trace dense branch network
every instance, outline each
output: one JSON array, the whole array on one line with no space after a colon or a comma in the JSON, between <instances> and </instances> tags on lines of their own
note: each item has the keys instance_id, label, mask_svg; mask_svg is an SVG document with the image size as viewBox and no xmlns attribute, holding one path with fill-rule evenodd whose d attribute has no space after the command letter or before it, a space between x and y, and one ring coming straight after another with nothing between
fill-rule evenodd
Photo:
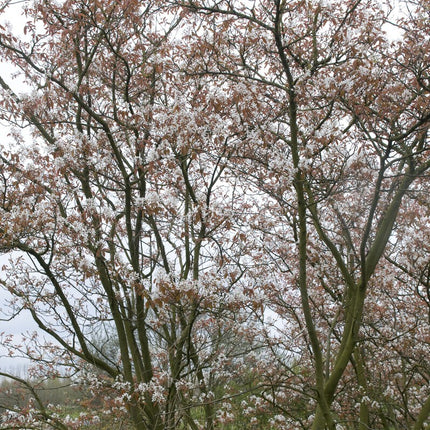
<instances>
[{"instance_id":1,"label":"dense branch network","mask_svg":"<svg viewBox=\"0 0 430 430\"><path fill-rule=\"evenodd\" d=\"M371 1L182 1L160 2L70 0L59 4L47 1L27 5L25 34L18 38L5 26L0 27L0 57L12 65L29 89L22 94L11 80L1 76L0 117L9 127L11 143L2 145L0 181L0 249L10 256L1 285L11 295L10 316L27 313L39 329L20 346L5 336L4 346L42 365L35 367L35 377L64 368L96 390L106 407L138 429L221 428L226 425L283 429L387 428L395 421L405 428L423 429L430 412L428 385L430 369L420 358L429 354L428 240L429 100L429 2L419 1L395 22L403 34L391 41L383 31L392 14L392 6ZM3 424L18 428L41 420L54 428L79 427L92 411L71 422L49 411L28 380L16 379L35 400L24 417L4 413Z\"/></svg>"}]
</instances>

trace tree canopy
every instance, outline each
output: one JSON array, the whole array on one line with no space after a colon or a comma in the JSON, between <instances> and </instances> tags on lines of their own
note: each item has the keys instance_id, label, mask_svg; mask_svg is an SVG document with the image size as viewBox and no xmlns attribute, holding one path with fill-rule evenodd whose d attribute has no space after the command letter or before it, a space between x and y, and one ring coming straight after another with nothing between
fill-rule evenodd
<instances>
[{"instance_id":1,"label":"tree canopy","mask_svg":"<svg viewBox=\"0 0 430 430\"><path fill-rule=\"evenodd\" d=\"M399 5L371 0L254 0L145 1L127 0L25 1L26 26L21 36L4 24L0 26L0 59L14 67L17 79L0 75L0 119L10 135L2 142L0 156L0 251L8 257L0 283L10 299L4 320L25 312L39 329L15 341L2 322L3 344L12 353L32 359L34 378L60 374L87 386L100 398L102 411L127 418L136 429L214 429L218 428L305 429L425 429L430 415L430 248L429 198L430 140L430 1L407 1ZM39 399L30 381L15 378L30 394L29 407L20 413L5 405L1 428L25 428L42 424L55 428L79 428L99 412L89 409L78 417L63 416Z\"/></svg>"}]
</instances>

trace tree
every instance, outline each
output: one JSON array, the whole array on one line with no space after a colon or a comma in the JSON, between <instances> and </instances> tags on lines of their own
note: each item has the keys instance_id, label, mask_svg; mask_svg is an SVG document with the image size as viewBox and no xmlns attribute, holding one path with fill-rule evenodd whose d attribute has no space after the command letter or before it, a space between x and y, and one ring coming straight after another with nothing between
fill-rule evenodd
<instances>
[{"instance_id":1,"label":"tree","mask_svg":"<svg viewBox=\"0 0 430 430\"><path fill-rule=\"evenodd\" d=\"M363 356L366 307L364 302L378 295L378 270L385 251L390 252L400 209L412 193L423 193L423 179L429 170L428 151L429 104L428 69L428 2L414 2L406 18L395 23L405 33L400 41L391 43L381 30L388 21L391 7L373 2L307 2L263 1L259 2L205 1L183 1L198 22L206 23L204 36L201 31L202 24L196 26L194 52L200 47L201 56L195 63L193 73L227 77L246 86L258 104L251 106L265 119L252 122L253 112L247 119L253 132L246 136L249 146L244 148L241 172L270 198L272 217L261 229L267 234L266 250L280 271L285 273L283 281L298 292L300 299L300 313L295 306L294 293L286 301L282 283L278 288L277 312L285 317L286 325L298 324L297 332L304 331L302 342L310 348L310 360L304 365L313 372L312 390L316 406L315 415L308 413L312 429L335 428L345 410L336 406L349 365L353 367L358 388L357 395L360 405L359 428L369 428L369 407L361 392L366 392L365 357ZM420 428L428 414L428 402L420 399L422 410L415 424ZM396 283L396 295L404 288ZM413 49L419 39L421 48Z\"/></svg>"},{"instance_id":2,"label":"tree","mask_svg":"<svg viewBox=\"0 0 430 430\"><path fill-rule=\"evenodd\" d=\"M9 124L14 142L2 151L1 250L11 256L4 285L14 298L12 312L28 311L48 340L36 334L28 339L23 351L37 362L66 366L87 376L119 412L123 406L137 429L210 428L236 420L230 400L240 398L246 425L285 428L389 428L394 421L420 430L429 416L428 367L418 356L429 352L423 331L428 325L427 258L419 259L411 250L408 220L417 213L416 223L426 231L427 195L429 162L429 2L409 3L405 17L391 18L392 6L371 1L330 2L265 0L250 2L223 0L158 2L72 0L59 4L44 0L27 9L26 37L18 38L2 27L0 41L1 57L15 65L31 91L20 94L2 77L2 120ZM404 33L391 42L383 30L390 20ZM108 343L96 331L110 333ZM372 355L385 363L373 363Z\"/></svg>"},{"instance_id":3,"label":"tree","mask_svg":"<svg viewBox=\"0 0 430 430\"><path fill-rule=\"evenodd\" d=\"M180 422L197 429L193 408L203 411L205 427L214 428L216 399L211 391L217 367L223 368L219 345L226 333L237 337L241 326L251 318L229 301L229 294L240 288L242 249L234 240L240 229L231 222L239 208L238 187L224 165L236 150L236 118L226 116L229 108L213 88L202 89L203 79L193 80L177 73L183 41L179 40L182 18L178 10L164 8L164 2L102 2L82 0L59 3L41 2L27 9L26 40L15 37L3 26L0 44L2 58L13 64L31 90L21 95L2 77L2 120L13 126L13 143L1 153L1 251L12 254L3 284L14 298L13 312L28 311L40 330L28 340L24 353L35 362L70 368L75 372L93 367L105 376L91 378L100 391L106 385L108 402L115 398L119 410L124 406L137 429L176 429ZM94 341L96 331L112 333L117 353ZM47 413L46 423L55 426ZM31 134L24 136L28 126Z\"/></svg>"}]
</instances>

